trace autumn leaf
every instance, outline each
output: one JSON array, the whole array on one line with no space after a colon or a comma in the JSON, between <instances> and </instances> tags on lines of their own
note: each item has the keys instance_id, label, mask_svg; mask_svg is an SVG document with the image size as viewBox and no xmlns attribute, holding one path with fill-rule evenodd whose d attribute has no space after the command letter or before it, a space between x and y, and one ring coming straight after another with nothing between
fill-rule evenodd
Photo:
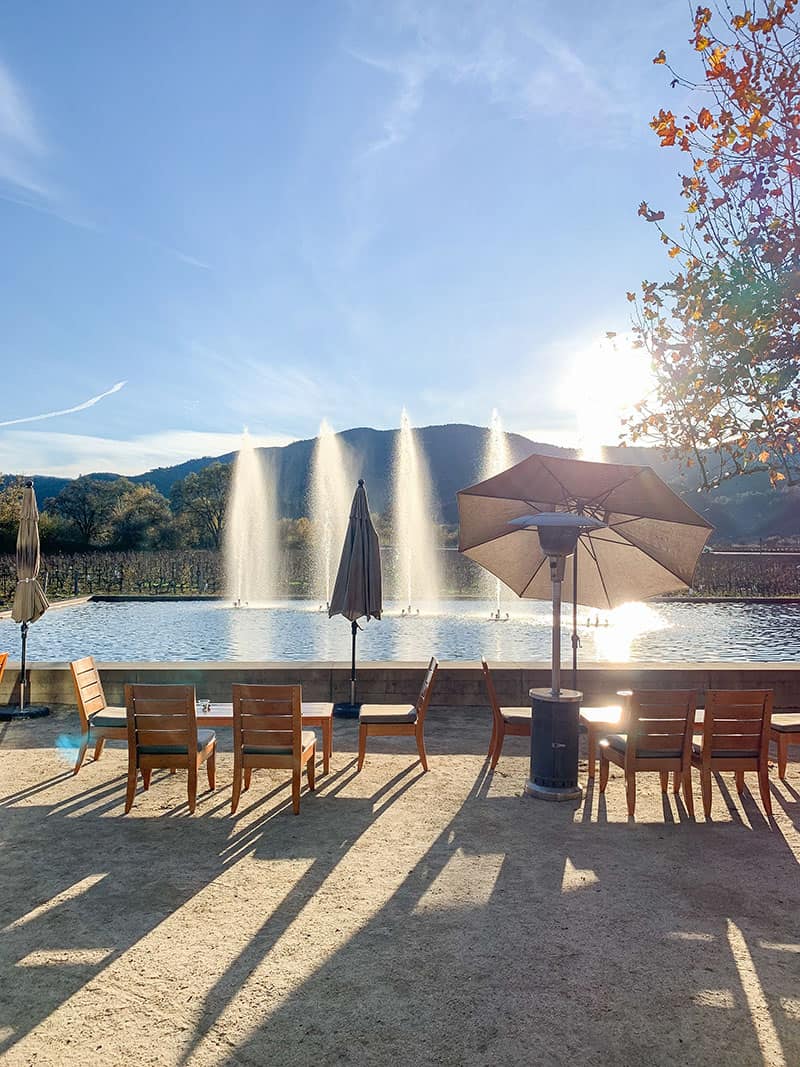
<instances>
[{"instance_id":1,"label":"autumn leaf","mask_svg":"<svg viewBox=\"0 0 800 1067\"><path fill-rule=\"evenodd\" d=\"M627 300L630 302L635 302L636 298L636 294L630 291L626 293Z\"/></svg>"},{"instance_id":2,"label":"autumn leaf","mask_svg":"<svg viewBox=\"0 0 800 1067\"><path fill-rule=\"evenodd\" d=\"M665 52L662 48L657 55L652 61L654 65L666 64L666 56Z\"/></svg>"},{"instance_id":3,"label":"autumn leaf","mask_svg":"<svg viewBox=\"0 0 800 1067\"><path fill-rule=\"evenodd\" d=\"M698 125L703 129L709 128L713 123L713 118L710 111L705 107L703 107L698 114L697 119Z\"/></svg>"}]
</instances>

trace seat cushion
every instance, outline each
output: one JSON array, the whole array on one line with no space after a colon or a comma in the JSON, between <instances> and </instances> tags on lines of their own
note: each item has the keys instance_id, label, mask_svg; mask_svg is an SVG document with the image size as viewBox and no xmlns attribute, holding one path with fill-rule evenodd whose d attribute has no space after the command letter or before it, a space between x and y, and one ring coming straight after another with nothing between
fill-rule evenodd
<instances>
[{"instance_id":1,"label":"seat cushion","mask_svg":"<svg viewBox=\"0 0 800 1067\"><path fill-rule=\"evenodd\" d=\"M770 725L772 730L781 733L795 733L800 734L800 713L776 713L772 715Z\"/></svg>"},{"instance_id":2,"label":"seat cushion","mask_svg":"<svg viewBox=\"0 0 800 1067\"><path fill-rule=\"evenodd\" d=\"M138 750L140 754L153 755L187 755L188 751L187 746L175 745L159 745L157 746L138 746ZM197 750L200 751L207 746L210 742L215 741L215 731L207 729L199 729L197 733Z\"/></svg>"},{"instance_id":3,"label":"seat cushion","mask_svg":"<svg viewBox=\"0 0 800 1067\"><path fill-rule=\"evenodd\" d=\"M712 749L712 759L735 759L739 758L744 759L753 759L758 758L759 754L758 749L750 750L738 750ZM699 758L702 754L702 749L700 744L692 743L692 755Z\"/></svg>"},{"instance_id":4,"label":"seat cushion","mask_svg":"<svg viewBox=\"0 0 800 1067\"><path fill-rule=\"evenodd\" d=\"M292 746L257 746L245 745L242 751L246 754L271 755L292 755ZM306 749L316 741L316 736L313 730L302 730L302 748Z\"/></svg>"},{"instance_id":5,"label":"seat cushion","mask_svg":"<svg viewBox=\"0 0 800 1067\"><path fill-rule=\"evenodd\" d=\"M359 716L359 722L375 724L380 723L416 723L417 713L415 707L406 708L402 705L363 704Z\"/></svg>"},{"instance_id":6,"label":"seat cushion","mask_svg":"<svg viewBox=\"0 0 800 1067\"><path fill-rule=\"evenodd\" d=\"M682 754L681 749L651 750L647 749L638 751L636 755L636 759L680 759ZM605 739L609 746L619 753L624 754L627 746L627 739L626 735L620 734L610 734Z\"/></svg>"},{"instance_id":7,"label":"seat cushion","mask_svg":"<svg viewBox=\"0 0 800 1067\"><path fill-rule=\"evenodd\" d=\"M127 714L125 708L115 707L106 707L89 716L90 727L126 728L127 723Z\"/></svg>"},{"instance_id":8,"label":"seat cushion","mask_svg":"<svg viewBox=\"0 0 800 1067\"><path fill-rule=\"evenodd\" d=\"M525 725L530 726L532 719L532 709L529 707L505 707L500 709L504 722L510 725Z\"/></svg>"}]
</instances>

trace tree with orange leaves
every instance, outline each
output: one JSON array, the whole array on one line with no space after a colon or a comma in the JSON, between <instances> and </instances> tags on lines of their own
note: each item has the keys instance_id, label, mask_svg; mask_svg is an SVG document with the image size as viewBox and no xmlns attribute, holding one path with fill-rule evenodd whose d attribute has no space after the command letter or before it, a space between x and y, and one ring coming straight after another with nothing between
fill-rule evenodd
<instances>
[{"instance_id":1,"label":"tree with orange leaves","mask_svg":"<svg viewBox=\"0 0 800 1067\"><path fill-rule=\"evenodd\" d=\"M662 145L686 153L686 173L681 175L681 194L687 202L686 217L675 234L667 231L664 213L642 203L638 213L657 228L675 266L672 278L662 283L643 281L640 293L627 293L634 306L635 343L650 352L655 380L654 394L644 400L626 426L628 440L655 439L669 454L699 468L703 486L710 489L737 472L768 471L773 484L800 485L800 25L795 15L798 0L755 0L756 10L713 12L704 6L697 9L691 42L704 67L704 80L696 83L675 73L663 50L652 60L673 72L672 86L689 87L695 106L681 119L663 108L650 124Z\"/></svg>"}]
</instances>

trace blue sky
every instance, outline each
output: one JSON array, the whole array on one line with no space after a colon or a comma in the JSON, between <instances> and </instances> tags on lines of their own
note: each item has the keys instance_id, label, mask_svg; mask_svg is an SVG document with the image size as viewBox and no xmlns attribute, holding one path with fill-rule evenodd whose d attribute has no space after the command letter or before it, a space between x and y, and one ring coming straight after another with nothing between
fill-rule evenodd
<instances>
[{"instance_id":1,"label":"blue sky","mask_svg":"<svg viewBox=\"0 0 800 1067\"><path fill-rule=\"evenodd\" d=\"M497 2L218 2L117 4L8 1L0 25L0 340L4 384L0 422L69 410L125 384L83 410L0 428L0 470L71 474L105 468L128 472L232 449L243 424L264 443L313 436L323 416L339 430L355 425L396 426L404 404L416 425L460 421L484 424L497 406L507 428L563 444L575 439L578 415L616 370L595 345L607 329L626 330L626 290L669 269L655 233L635 215L640 200L676 209L678 156L659 149L647 123L658 106L682 104L651 57L663 46L690 68L689 9L683 0L648 6L634 0L595 3Z\"/></svg>"}]
</instances>

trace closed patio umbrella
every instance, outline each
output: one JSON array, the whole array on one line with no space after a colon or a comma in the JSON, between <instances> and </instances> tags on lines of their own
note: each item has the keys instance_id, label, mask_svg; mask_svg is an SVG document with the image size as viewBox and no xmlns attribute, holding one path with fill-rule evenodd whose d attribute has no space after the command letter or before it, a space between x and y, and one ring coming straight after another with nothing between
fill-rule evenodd
<instances>
[{"instance_id":1,"label":"closed patio umbrella","mask_svg":"<svg viewBox=\"0 0 800 1067\"><path fill-rule=\"evenodd\" d=\"M359 713L356 701L356 643L359 619L380 618L382 609L382 585L380 552L377 534L371 519L364 482L360 479L354 495L340 562L329 606L329 617L339 614L350 620L352 636L351 685L350 704L336 704L335 713L343 717L355 717Z\"/></svg>"},{"instance_id":2,"label":"closed patio umbrella","mask_svg":"<svg viewBox=\"0 0 800 1067\"><path fill-rule=\"evenodd\" d=\"M28 627L42 616L50 605L38 580L40 565L40 543L38 523L38 511L33 483L29 481L24 488L16 547L17 584L12 609L12 618L21 624L21 648L20 703L18 710L4 709L3 718L18 717L31 717L47 714L50 709L25 707L28 687L26 661Z\"/></svg>"}]
</instances>

